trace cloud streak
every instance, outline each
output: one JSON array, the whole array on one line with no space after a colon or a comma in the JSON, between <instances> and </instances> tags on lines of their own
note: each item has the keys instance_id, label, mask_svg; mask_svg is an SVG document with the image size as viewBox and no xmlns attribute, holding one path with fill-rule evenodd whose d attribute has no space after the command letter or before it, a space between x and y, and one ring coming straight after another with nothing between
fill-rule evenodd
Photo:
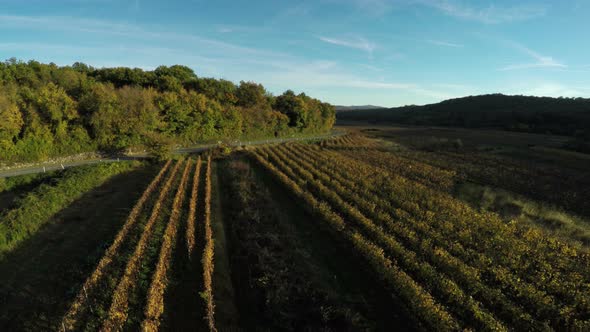
<instances>
[{"instance_id":1,"label":"cloud streak","mask_svg":"<svg viewBox=\"0 0 590 332\"><path fill-rule=\"evenodd\" d=\"M207 38L197 35L155 30L148 30L140 26L124 23L91 19L83 18L76 18L64 16L28 16L0 15L0 27L5 26L16 27L24 29L43 30L57 30L69 32L78 32L98 34L104 34L129 38L141 41L149 41L156 39L162 42L180 42L184 44L198 45L203 47L203 49L218 52L222 52L252 55L271 55L280 56L281 54L276 52L248 47L230 43L216 39Z\"/></svg>"},{"instance_id":2,"label":"cloud streak","mask_svg":"<svg viewBox=\"0 0 590 332\"><path fill-rule=\"evenodd\" d=\"M534 61L534 62L525 63L508 65L499 69L501 71L505 71L525 69L538 68L555 68L560 69L566 68L568 66L554 59L553 57L549 56L542 55L531 49L523 45L514 42L510 42L511 45L518 50L530 56Z\"/></svg>"},{"instance_id":3,"label":"cloud streak","mask_svg":"<svg viewBox=\"0 0 590 332\"><path fill-rule=\"evenodd\" d=\"M464 47L464 45L445 41L437 40L427 40L428 43L439 46L449 47L456 48L460 48Z\"/></svg>"},{"instance_id":4,"label":"cloud streak","mask_svg":"<svg viewBox=\"0 0 590 332\"><path fill-rule=\"evenodd\" d=\"M290 60L266 63L264 68L256 71L253 78L258 81L285 89L289 88L306 89L314 88L319 90L334 89L345 91L357 91L361 95L366 92L380 94L395 93L408 94L436 101L462 95L456 88L449 93L447 88L440 89L435 86L425 86L421 84L410 82L398 82L372 79L369 75L356 75L332 61L306 61Z\"/></svg>"},{"instance_id":5,"label":"cloud streak","mask_svg":"<svg viewBox=\"0 0 590 332\"><path fill-rule=\"evenodd\" d=\"M503 6L492 4L486 6L468 5L474 2L455 0L349 0L358 8L372 14L383 15L391 11L396 7L409 6L423 6L431 8L451 17L488 24L496 24L519 21L523 21L544 16L547 12L547 6L540 4L528 4L508 6Z\"/></svg>"},{"instance_id":6,"label":"cloud streak","mask_svg":"<svg viewBox=\"0 0 590 332\"><path fill-rule=\"evenodd\" d=\"M492 4L486 7L479 7L469 6L454 0L415 0L414 3L430 7L440 11L446 15L462 19L475 21L487 24L498 24L507 22L522 21L544 16L547 10L546 6L542 5L520 5L505 7Z\"/></svg>"},{"instance_id":7,"label":"cloud streak","mask_svg":"<svg viewBox=\"0 0 590 332\"><path fill-rule=\"evenodd\" d=\"M126 42L124 47L118 45L115 38L110 38L109 44L100 44L92 43L93 38L88 38L89 43L49 44L43 42L9 43L0 43L0 50L27 50L35 54L49 53L67 55L75 54L79 56L67 56L73 60L91 61L90 65L115 66L124 65L148 69L157 66L161 61L182 63L199 69L199 72L236 81L243 80L253 80L263 83L273 92L280 93L283 89L294 88L306 91L316 89L360 89L385 93L389 91L397 91L430 98L438 98L443 94L412 83L375 80L369 75L357 75L349 72L347 68L340 68L336 61L311 60L287 54L245 47L214 39L194 35L154 30L131 24L80 18L41 16L0 16L0 27L7 26L37 30L42 28L73 33L79 32L110 36L122 36ZM371 54L377 48L374 44L361 37L348 39L323 37L317 37L322 41L333 45L355 49ZM120 53L131 54L132 60L120 58Z\"/></svg>"},{"instance_id":8,"label":"cloud streak","mask_svg":"<svg viewBox=\"0 0 590 332\"><path fill-rule=\"evenodd\" d=\"M326 43L361 50L366 52L371 56L373 52L377 46L375 44L361 37L359 37L352 39L341 39L319 36L318 39Z\"/></svg>"}]
</instances>

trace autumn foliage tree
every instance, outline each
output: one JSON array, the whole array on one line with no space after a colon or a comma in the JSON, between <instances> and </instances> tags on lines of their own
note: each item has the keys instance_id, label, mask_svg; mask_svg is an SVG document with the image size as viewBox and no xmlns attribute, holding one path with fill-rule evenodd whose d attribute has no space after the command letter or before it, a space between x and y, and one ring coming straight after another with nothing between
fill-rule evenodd
<instances>
[{"instance_id":1,"label":"autumn foliage tree","mask_svg":"<svg viewBox=\"0 0 590 332\"><path fill-rule=\"evenodd\" d=\"M0 64L0 163L43 160L52 157L99 150L106 151L119 151L154 146L154 142L164 142L168 145L189 145L210 141L288 136L298 133L318 133L331 129L335 116L333 107L316 99L289 91L277 97L273 96L260 84L242 81L237 85L228 80L198 77L191 68L179 65L161 66L152 71L123 67L98 69L79 62L63 67L52 64L43 64L36 61L22 62L13 58Z\"/></svg>"}]
</instances>

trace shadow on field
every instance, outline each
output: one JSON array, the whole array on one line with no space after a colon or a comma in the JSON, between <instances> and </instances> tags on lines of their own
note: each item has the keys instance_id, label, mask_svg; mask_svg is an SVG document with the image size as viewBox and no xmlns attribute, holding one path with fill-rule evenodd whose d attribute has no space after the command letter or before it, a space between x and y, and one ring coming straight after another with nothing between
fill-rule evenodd
<instances>
[{"instance_id":1,"label":"shadow on field","mask_svg":"<svg viewBox=\"0 0 590 332\"><path fill-rule=\"evenodd\" d=\"M35 189L43 184L50 184L61 177L62 173L60 170L55 172L47 173L47 176L40 176L34 179L30 182L26 182L15 186L8 190L0 192L0 212L14 208L18 200L24 196L29 192Z\"/></svg>"},{"instance_id":2,"label":"shadow on field","mask_svg":"<svg viewBox=\"0 0 590 332\"><path fill-rule=\"evenodd\" d=\"M69 303L77 293L85 279L89 275L125 220L134 204L157 171L156 166L148 166L137 170L116 176L101 186L87 193L57 214L31 238L0 261L0 330L5 331L28 330L55 330L59 328L59 322Z\"/></svg>"},{"instance_id":3,"label":"shadow on field","mask_svg":"<svg viewBox=\"0 0 590 332\"><path fill-rule=\"evenodd\" d=\"M268 189L272 202L264 208L277 211L277 221L269 232L277 232L269 238L260 238L259 241L271 240L274 235L278 236L277 241L286 241L288 249L294 251L291 256L277 251L277 260L290 259L284 266L293 267L299 275L293 276L293 280L302 279L303 283L296 285L287 285L286 289L306 285L315 289L319 298L297 299L297 295L284 302L292 317L292 324L315 322L320 325L313 317L302 317L301 314L310 315L315 311L308 307L317 304L330 306L332 303L350 309L352 313L359 313L371 326L368 330L385 331L407 331L414 330L403 303L387 290L373 275L369 266L362 258L355 256L348 243L340 235L332 233L321 221L307 213L296 199L279 184L263 169L252 163L256 181ZM265 321L265 316L274 310L280 311L282 308L269 308L266 312L257 301L264 300L259 292L248 288L248 275L252 272L234 265L232 270L236 302L239 311L240 325L245 330L272 330L277 327ZM323 324L336 324L334 330L347 330L351 327L337 319ZM248 255L248 252L236 252L229 236L230 255ZM224 211L228 214L233 205L224 195ZM230 218L224 220L231 236L232 224L238 221ZM228 176L221 176L225 182ZM248 256L248 261L256 258ZM224 188L230 188L226 182ZM329 311L331 307L322 307ZM271 227L268 222L265 226ZM331 330L332 326L325 330Z\"/></svg>"}]
</instances>

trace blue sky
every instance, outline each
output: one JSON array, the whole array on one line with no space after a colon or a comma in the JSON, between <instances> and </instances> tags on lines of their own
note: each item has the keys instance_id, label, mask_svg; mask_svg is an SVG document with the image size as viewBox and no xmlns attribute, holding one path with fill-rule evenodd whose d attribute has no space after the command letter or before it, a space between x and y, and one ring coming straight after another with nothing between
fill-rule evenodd
<instances>
[{"instance_id":1,"label":"blue sky","mask_svg":"<svg viewBox=\"0 0 590 332\"><path fill-rule=\"evenodd\" d=\"M303 1L272 0L160 1L136 0L0 0L0 58L32 59L64 65L79 61L95 66L125 66L152 69L160 65L184 64L194 69L199 76L260 82L275 95L292 88L337 105L368 104L388 106L429 103L460 96L489 93L590 97L590 0L536 1L394 0L325 0Z\"/></svg>"}]
</instances>

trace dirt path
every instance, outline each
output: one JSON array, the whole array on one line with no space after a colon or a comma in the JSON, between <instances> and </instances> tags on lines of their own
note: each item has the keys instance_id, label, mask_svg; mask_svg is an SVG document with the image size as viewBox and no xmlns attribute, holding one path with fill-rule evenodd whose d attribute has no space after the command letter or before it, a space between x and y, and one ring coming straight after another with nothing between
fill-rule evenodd
<instances>
[{"instance_id":1,"label":"dirt path","mask_svg":"<svg viewBox=\"0 0 590 332\"><path fill-rule=\"evenodd\" d=\"M222 195L221 188L219 181L219 162L214 162L212 170L212 193L211 208L212 218L211 218L214 237L214 243L215 249L214 260L213 291L216 308L215 307L216 326L221 331L235 330L238 325L238 311L235 302L235 296L233 288L228 252L227 247L227 242L224 225L221 195Z\"/></svg>"},{"instance_id":2,"label":"dirt path","mask_svg":"<svg viewBox=\"0 0 590 332\"><path fill-rule=\"evenodd\" d=\"M172 260L170 275L170 284L164 295L164 305L165 309L162 318L161 330L178 331L190 330L197 331L206 331L206 325L203 318L204 314L203 302L199 294L202 289L202 268L201 259L203 247L202 234L202 221L204 172L202 169L199 177L195 227L195 246L193 259L189 259L186 246L186 235L188 208L191 197L191 188L193 184L191 180L186 191L186 203L183 208L179 224L179 232ZM194 168L189 174L189 178L193 180Z\"/></svg>"},{"instance_id":3,"label":"dirt path","mask_svg":"<svg viewBox=\"0 0 590 332\"><path fill-rule=\"evenodd\" d=\"M25 330L51 330L56 328L56 323L65 311L69 302L75 295L79 286L93 269L123 223L133 205L157 171L157 167L150 166L138 170L117 176L98 188L89 192L60 212L31 238L0 262L0 330L6 331Z\"/></svg>"},{"instance_id":4,"label":"dirt path","mask_svg":"<svg viewBox=\"0 0 590 332\"><path fill-rule=\"evenodd\" d=\"M60 170L66 168L105 162L118 162L122 160L144 159L148 157L147 153L133 156L108 157L101 159L87 159L57 163L38 163L29 165L24 167L6 168L0 168L0 178L29 174L33 174L47 172L54 170ZM265 140L237 141L231 142L227 145L236 147L241 146L261 145L287 142L292 141L299 141L324 139L343 135L345 132L341 130L335 130L328 134L286 138L270 138ZM191 147L181 148L174 151L175 154L191 154L203 152L217 146L217 144L204 144Z\"/></svg>"}]
</instances>

